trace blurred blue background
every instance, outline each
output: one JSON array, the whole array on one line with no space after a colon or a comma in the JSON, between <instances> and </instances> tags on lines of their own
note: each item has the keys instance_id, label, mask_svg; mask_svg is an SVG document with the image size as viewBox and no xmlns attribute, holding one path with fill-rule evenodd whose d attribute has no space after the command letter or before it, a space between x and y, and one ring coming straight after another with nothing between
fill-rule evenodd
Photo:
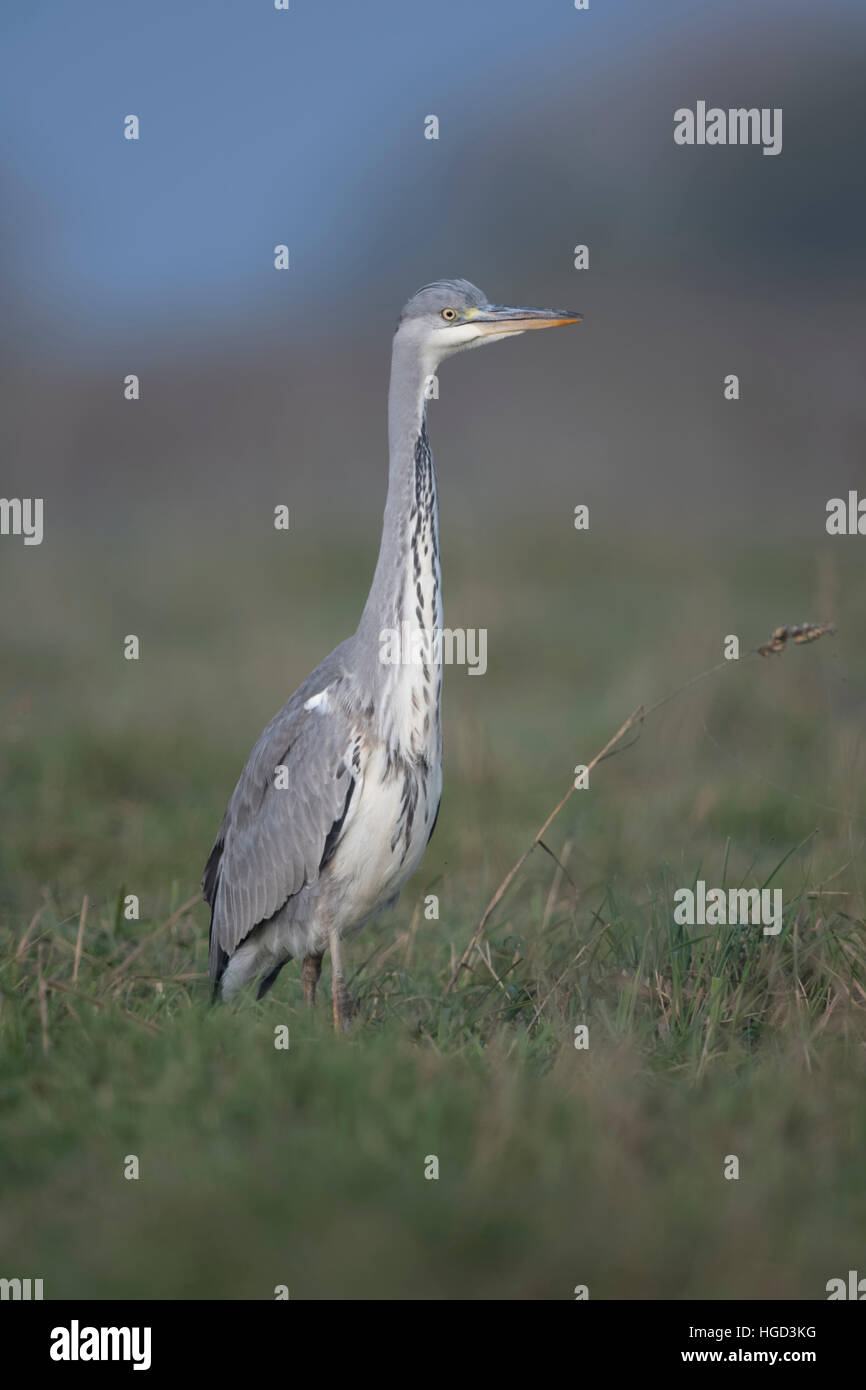
<instances>
[{"instance_id":1,"label":"blurred blue background","mask_svg":"<svg viewBox=\"0 0 866 1390\"><path fill-rule=\"evenodd\" d=\"M65 4L37 1L4 15L1 151L4 469L6 495L41 493L73 525L120 510L252 519L283 499L305 514L378 515L384 491L384 404L390 335L401 305L420 284L447 274L472 278L496 300L575 304L587 317L570 341L528 342L446 368L433 436L443 461L443 499L471 529L490 513L551 520L584 499L623 529L696 524L715 533L738 527L813 535L827 496L862 479L862 331L866 14L857 3L785 1L700 6L675 0L595 0L585 13L566 0L413 3L294 0L286 13L264 0ZM676 148L673 110L697 101L784 109L784 149L775 159L753 148ZM133 407L121 400L125 373L142 376L142 400ZM720 383L728 371L741 375L742 401L725 404ZM289 244L291 270L273 270L274 244ZM573 270L572 247L590 245L590 270ZM123 118L140 117L141 140L123 140ZM440 140L424 140L426 115L439 116Z\"/></svg>"}]
</instances>

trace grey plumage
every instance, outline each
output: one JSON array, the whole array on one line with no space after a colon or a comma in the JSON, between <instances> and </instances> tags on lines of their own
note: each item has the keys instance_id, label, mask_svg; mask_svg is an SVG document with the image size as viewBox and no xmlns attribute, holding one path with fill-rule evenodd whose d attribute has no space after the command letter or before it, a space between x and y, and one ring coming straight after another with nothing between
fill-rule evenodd
<instances>
[{"instance_id":1,"label":"grey plumage","mask_svg":"<svg viewBox=\"0 0 866 1390\"><path fill-rule=\"evenodd\" d=\"M344 818L356 781L344 753L351 740L351 723L338 704L325 726L315 710L304 710L305 701L317 691L348 679L340 663L339 647L309 676L259 736L232 795L205 872L204 893L213 910L210 967L215 975L219 949L230 956L255 926L268 920L307 886L315 883L328 853L328 839L335 825ZM276 788L276 768L285 767L292 793Z\"/></svg>"},{"instance_id":2,"label":"grey plumage","mask_svg":"<svg viewBox=\"0 0 866 1390\"><path fill-rule=\"evenodd\" d=\"M435 826L441 790L441 669L423 645L418 660L384 661L382 635L410 630L428 641L442 626L436 479L426 429L426 383L446 356L487 341L580 318L572 312L499 308L465 280L426 285L403 309L394 341L389 399L389 479L380 550L371 588L356 634L338 646L299 687L257 740L233 793L204 873L203 891L211 910L210 970L215 990L230 998L251 978L259 977L261 996L289 958L304 958L304 993L311 1003L324 949L331 950L335 1024L345 1026L348 1008L340 967L340 942L396 897L420 860Z\"/></svg>"}]
</instances>

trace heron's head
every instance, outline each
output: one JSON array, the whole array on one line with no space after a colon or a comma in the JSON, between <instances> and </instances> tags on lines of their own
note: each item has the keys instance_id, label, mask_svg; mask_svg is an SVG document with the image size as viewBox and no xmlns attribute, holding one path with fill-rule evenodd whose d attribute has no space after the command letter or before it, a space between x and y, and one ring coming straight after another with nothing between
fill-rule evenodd
<instances>
[{"instance_id":1,"label":"heron's head","mask_svg":"<svg viewBox=\"0 0 866 1390\"><path fill-rule=\"evenodd\" d=\"M462 350L502 340L529 330L546 328L578 322L582 316L574 310L554 310L524 307L507 307L490 303L479 289L465 279L439 281L420 290L404 307L397 329L396 342L413 344L433 370L445 358Z\"/></svg>"}]
</instances>

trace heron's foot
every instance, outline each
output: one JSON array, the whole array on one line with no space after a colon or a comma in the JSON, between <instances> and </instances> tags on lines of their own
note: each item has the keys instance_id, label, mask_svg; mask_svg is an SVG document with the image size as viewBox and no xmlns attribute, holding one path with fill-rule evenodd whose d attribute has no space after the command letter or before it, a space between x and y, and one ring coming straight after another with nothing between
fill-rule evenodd
<instances>
[{"instance_id":1,"label":"heron's foot","mask_svg":"<svg viewBox=\"0 0 866 1390\"><path fill-rule=\"evenodd\" d=\"M322 967L323 953L309 955L304 958L302 968L302 980L305 1004L311 1008L315 1004L316 991Z\"/></svg>"}]
</instances>

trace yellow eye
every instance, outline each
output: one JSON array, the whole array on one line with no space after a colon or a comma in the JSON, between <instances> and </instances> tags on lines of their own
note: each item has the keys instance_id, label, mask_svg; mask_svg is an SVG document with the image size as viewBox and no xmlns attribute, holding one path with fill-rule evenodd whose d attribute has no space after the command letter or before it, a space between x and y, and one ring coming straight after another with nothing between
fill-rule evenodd
<instances>
[{"instance_id":1,"label":"yellow eye","mask_svg":"<svg viewBox=\"0 0 866 1390\"><path fill-rule=\"evenodd\" d=\"M457 318L457 311L452 308L446 308L441 311L441 317L445 320L450 322Z\"/></svg>"}]
</instances>

